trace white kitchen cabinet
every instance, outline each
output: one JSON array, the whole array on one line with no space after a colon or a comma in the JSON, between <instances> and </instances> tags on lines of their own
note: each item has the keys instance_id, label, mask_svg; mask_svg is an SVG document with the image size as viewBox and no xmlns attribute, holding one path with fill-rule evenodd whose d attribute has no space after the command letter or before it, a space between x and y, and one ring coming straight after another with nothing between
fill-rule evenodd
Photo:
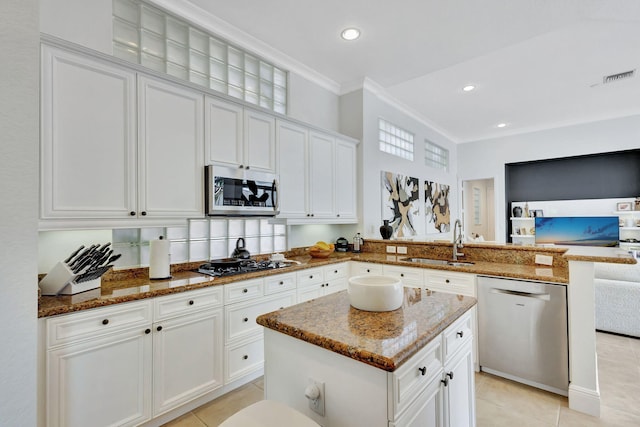
<instances>
[{"instance_id":1,"label":"white kitchen cabinet","mask_svg":"<svg viewBox=\"0 0 640 427\"><path fill-rule=\"evenodd\" d=\"M153 415L158 416L204 394L223 386L223 311L222 307L223 295L221 286L188 292L154 299L156 317L153 326Z\"/></svg>"},{"instance_id":2,"label":"white kitchen cabinet","mask_svg":"<svg viewBox=\"0 0 640 427\"><path fill-rule=\"evenodd\" d=\"M136 210L136 88L135 73L100 60L88 57L46 45L42 45L41 100L41 132L40 215L43 220L56 219L128 218L130 212Z\"/></svg>"},{"instance_id":3,"label":"white kitchen cabinet","mask_svg":"<svg viewBox=\"0 0 640 427\"><path fill-rule=\"evenodd\" d=\"M424 287L424 269L420 268L407 267L385 264L383 266L383 275L394 277L401 280L404 286L415 287L420 288Z\"/></svg>"},{"instance_id":4,"label":"white kitchen cabinet","mask_svg":"<svg viewBox=\"0 0 640 427\"><path fill-rule=\"evenodd\" d=\"M297 272L297 297L298 303L307 301L347 289L348 273L349 268L347 263L333 264L328 266L312 268Z\"/></svg>"},{"instance_id":5,"label":"white kitchen cabinet","mask_svg":"<svg viewBox=\"0 0 640 427\"><path fill-rule=\"evenodd\" d=\"M355 143L343 140L338 138L336 142L335 191L336 216L344 220L350 219L357 220L357 181L356 177L357 161L357 147Z\"/></svg>"},{"instance_id":6,"label":"white kitchen cabinet","mask_svg":"<svg viewBox=\"0 0 640 427\"><path fill-rule=\"evenodd\" d=\"M425 269L424 277L425 287L432 290L465 295L475 297L476 295L476 276L472 274L454 272L438 270Z\"/></svg>"},{"instance_id":7,"label":"white kitchen cabinet","mask_svg":"<svg viewBox=\"0 0 640 427\"><path fill-rule=\"evenodd\" d=\"M99 426L130 426L137 425L151 418L152 380L152 364L151 301L143 301L102 308L50 318L46 320L47 338L46 367L46 419L48 427Z\"/></svg>"},{"instance_id":8,"label":"white kitchen cabinet","mask_svg":"<svg viewBox=\"0 0 640 427\"><path fill-rule=\"evenodd\" d=\"M285 218L306 218L308 213L308 199L310 195L307 189L308 131L305 127L282 120L277 120L277 171L279 178L278 194L280 217Z\"/></svg>"},{"instance_id":9,"label":"white kitchen cabinet","mask_svg":"<svg viewBox=\"0 0 640 427\"><path fill-rule=\"evenodd\" d=\"M275 173L275 118L268 114L244 108L240 105L207 96L205 102L205 124L206 156L208 164L217 164L245 169L252 169Z\"/></svg>"},{"instance_id":10,"label":"white kitchen cabinet","mask_svg":"<svg viewBox=\"0 0 640 427\"><path fill-rule=\"evenodd\" d=\"M381 264L369 263L365 262L361 262L352 261L350 264L350 276L357 276L370 274L373 275L383 275L383 265Z\"/></svg>"},{"instance_id":11,"label":"white kitchen cabinet","mask_svg":"<svg viewBox=\"0 0 640 427\"><path fill-rule=\"evenodd\" d=\"M204 213L204 157L203 116L203 95L195 91L145 76L140 76L138 83L139 132L138 155L138 206L137 215L149 217L202 217Z\"/></svg>"},{"instance_id":12,"label":"white kitchen cabinet","mask_svg":"<svg viewBox=\"0 0 640 427\"><path fill-rule=\"evenodd\" d=\"M474 364L472 348L471 324L472 320L471 313L468 313L448 328L443 334L445 343L444 356L444 374L442 383L444 387L444 427L475 427L475 403L474 392L475 388L474 377Z\"/></svg>"},{"instance_id":13,"label":"white kitchen cabinet","mask_svg":"<svg viewBox=\"0 0 640 427\"><path fill-rule=\"evenodd\" d=\"M204 154L203 139L203 95L194 91L158 80L136 74L96 58L49 46L42 45L41 229L74 226L78 224L108 226L125 220L155 218L166 220L204 216L203 199Z\"/></svg>"},{"instance_id":14,"label":"white kitchen cabinet","mask_svg":"<svg viewBox=\"0 0 640 427\"><path fill-rule=\"evenodd\" d=\"M308 209L311 217L319 219L326 218L333 218L336 216L335 199L335 182L336 178L335 174L336 170L335 163L335 138L326 134L313 131L309 133L309 160L308 191L310 196Z\"/></svg>"}]
</instances>

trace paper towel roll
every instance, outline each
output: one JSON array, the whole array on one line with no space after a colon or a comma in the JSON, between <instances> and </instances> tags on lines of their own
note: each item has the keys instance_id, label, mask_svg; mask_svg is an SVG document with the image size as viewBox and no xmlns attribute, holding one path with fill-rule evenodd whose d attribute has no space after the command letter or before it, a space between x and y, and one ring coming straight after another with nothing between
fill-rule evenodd
<instances>
[{"instance_id":1,"label":"paper towel roll","mask_svg":"<svg viewBox=\"0 0 640 427\"><path fill-rule=\"evenodd\" d=\"M161 235L158 240L154 240L150 241L150 250L149 273L150 279L165 279L170 277L170 241L164 240Z\"/></svg>"}]
</instances>

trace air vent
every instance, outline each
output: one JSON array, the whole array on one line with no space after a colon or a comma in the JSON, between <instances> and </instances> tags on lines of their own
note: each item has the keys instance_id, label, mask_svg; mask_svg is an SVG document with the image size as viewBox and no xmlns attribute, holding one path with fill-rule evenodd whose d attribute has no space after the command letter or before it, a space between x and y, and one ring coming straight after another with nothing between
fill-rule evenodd
<instances>
[{"instance_id":1,"label":"air vent","mask_svg":"<svg viewBox=\"0 0 640 427\"><path fill-rule=\"evenodd\" d=\"M624 72L603 77L603 83L605 84L610 83L624 79L634 77L636 69Z\"/></svg>"}]
</instances>

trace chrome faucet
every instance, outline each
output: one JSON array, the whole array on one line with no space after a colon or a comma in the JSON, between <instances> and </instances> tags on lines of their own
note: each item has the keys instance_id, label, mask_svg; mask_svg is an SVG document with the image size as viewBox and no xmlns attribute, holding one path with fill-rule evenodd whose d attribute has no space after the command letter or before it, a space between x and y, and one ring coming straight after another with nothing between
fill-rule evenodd
<instances>
[{"instance_id":1,"label":"chrome faucet","mask_svg":"<svg viewBox=\"0 0 640 427\"><path fill-rule=\"evenodd\" d=\"M454 224L453 237L453 260L456 262L459 256L464 256L464 254L457 251L464 247L462 242L463 240L462 229L462 225L460 219L457 219Z\"/></svg>"}]
</instances>

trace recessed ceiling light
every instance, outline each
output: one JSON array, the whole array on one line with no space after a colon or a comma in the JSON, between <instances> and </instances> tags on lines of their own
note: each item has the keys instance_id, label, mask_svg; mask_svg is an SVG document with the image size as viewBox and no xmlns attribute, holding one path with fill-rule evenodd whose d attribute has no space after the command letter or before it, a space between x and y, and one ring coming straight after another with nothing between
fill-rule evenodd
<instances>
[{"instance_id":1,"label":"recessed ceiling light","mask_svg":"<svg viewBox=\"0 0 640 427\"><path fill-rule=\"evenodd\" d=\"M468 92L472 91L476 88L475 87L474 85L467 85L462 88L463 91Z\"/></svg>"},{"instance_id":2,"label":"recessed ceiling light","mask_svg":"<svg viewBox=\"0 0 640 427\"><path fill-rule=\"evenodd\" d=\"M499 128L503 128L507 126L507 124L505 123L500 123L496 125Z\"/></svg>"},{"instance_id":3,"label":"recessed ceiling light","mask_svg":"<svg viewBox=\"0 0 640 427\"><path fill-rule=\"evenodd\" d=\"M341 32L341 36L344 40L353 41L351 40L355 40L360 37L360 32L361 31L356 28L346 28Z\"/></svg>"}]
</instances>

